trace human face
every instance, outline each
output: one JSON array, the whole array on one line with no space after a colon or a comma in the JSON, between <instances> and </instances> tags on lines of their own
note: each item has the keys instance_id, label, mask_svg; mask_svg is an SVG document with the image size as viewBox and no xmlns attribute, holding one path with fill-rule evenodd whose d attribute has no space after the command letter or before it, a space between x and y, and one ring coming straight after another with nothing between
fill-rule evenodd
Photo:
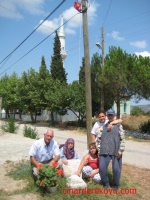
<instances>
[{"instance_id":1,"label":"human face","mask_svg":"<svg viewBox=\"0 0 150 200\"><path fill-rule=\"evenodd\" d=\"M104 113L100 113L99 115L99 119L100 123L104 123L106 119L106 115Z\"/></svg>"},{"instance_id":2,"label":"human face","mask_svg":"<svg viewBox=\"0 0 150 200\"><path fill-rule=\"evenodd\" d=\"M107 117L109 121L113 121L113 120L115 116L116 115L110 114L108 114Z\"/></svg>"},{"instance_id":3,"label":"human face","mask_svg":"<svg viewBox=\"0 0 150 200\"><path fill-rule=\"evenodd\" d=\"M52 139L53 139L54 135L52 130L47 131L44 135L44 140L47 145L49 144Z\"/></svg>"},{"instance_id":4,"label":"human face","mask_svg":"<svg viewBox=\"0 0 150 200\"><path fill-rule=\"evenodd\" d=\"M90 149L89 149L91 154L94 155L95 155L96 151L97 151L95 146L91 146Z\"/></svg>"},{"instance_id":5,"label":"human face","mask_svg":"<svg viewBox=\"0 0 150 200\"><path fill-rule=\"evenodd\" d=\"M68 143L68 147L67 145L68 149L72 149L74 146L74 144L72 143Z\"/></svg>"}]
</instances>

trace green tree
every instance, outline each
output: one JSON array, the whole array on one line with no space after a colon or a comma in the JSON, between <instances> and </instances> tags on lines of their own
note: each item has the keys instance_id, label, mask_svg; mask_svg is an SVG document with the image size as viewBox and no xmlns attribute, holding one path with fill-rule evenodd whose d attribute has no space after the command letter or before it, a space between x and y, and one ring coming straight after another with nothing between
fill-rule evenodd
<instances>
[{"instance_id":1,"label":"green tree","mask_svg":"<svg viewBox=\"0 0 150 200\"><path fill-rule=\"evenodd\" d=\"M85 86L85 60L86 59L82 58L82 66L80 66L79 77L79 84L84 84Z\"/></svg>"},{"instance_id":2,"label":"green tree","mask_svg":"<svg viewBox=\"0 0 150 200\"><path fill-rule=\"evenodd\" d=\"M112 94L111 96L109 90L105 89L105 80L102 74L102 56L99 56L98 53L94 53L91 60L91 79L92 97L92 114L93 116L99 111L101 106L100 107L101 99L101 93L102 87L103 85L104 97L104 109L106 110L112 107L113 103L114 99L113 101Z\"/></svg>"},{"instance_id":3,"label":"green tree","mask_svg":"<svg viewBox=\"0 0 150 200\"><path fill-rule=\"evenodd\" d=\"M144 111L140 108L136 106L134 107L133 107L131 111L131 115L136 116L144 115Z\"/></svg>"},{"instance_id":4,"label":"green tree","mask_svg":"<svg viewBox=\"0 0 150 200\"><path fill-rule=\"evenodd\" d=\"M25 71L22 75L22 79L20 83L20 87L24 89L21 91L20 92L21 96L21 100L24 105L23 107L25 112L29 112L31 117L32 122L34 122L36 121L36 117L37 111L41 108L39 107L40 97L39 88L37 82L38 78L38 74L35 70L31 68L28 72L27 74Z\"/></svg>"},{"instance_id":5,"label":"green tree","mask_svg":"<svg viewBox=\"0 0 150 200\"><path fill-rule=\"evenodd\" d=\"M58 81L66 83L67 81L66 75L67 77L67 75L64 68L63 67L63 63L61 55L61 45L58 34L57 35L57 30L56 32L56 36L55 34L54 42L53 55L51 59L51 64L50 69L51 75L54 81L55 80L60 80Z\"/></svg>"},{"instance_id":6,"label":"green tree","mask_svg":"<svg viewBox=\"0 0 150 200\"><path fill-rule=\"evenodd\" d=\"M122 100L126 100L130 99L133 94L135 94L134 87L135 89L135 78L133 68L135 59L137 59L135 57L129 54L128 54L119 47L118 48L114 47L111 47L109 51L109 54L106 55L104 71L105 83L105 90L107 90L114 100L116 102L117 108L117 118L121 117L120 116L120 103Z\"/></svg>"},{"instance_id":7,"label":"green tree","mask_svg":"<svg viewBox=\"0 0 150 200\"><path fill-rule=\"evenodd\" d=\"M137 99L145 98L146 99L150 99L150 59L149 57L145 57L139 56L140 57L136 59L136 62L134 62L134 69L133 67L134 72L134 76L136 77L134 84L136 86L135 88L135 92L137 95L136 94Z\"/></svg>"},{"instance_id":8,"label":"green tree","mask_svg":"<svg viewBox=\"0 0 150 200\"><path fill-rule=\"evenodd\" d=\"M9 116L9 111L11 110L15 111L17 109L18 105L18 97L16 93L17 89L18 78L16 74L17 73L13 73L10 77L6 75L3 75L5 76L1 78L0 83L0 97L1 95L3 99L2 104L2 108L4 108L6 112L6 118L10 117Z\"/></svg>"},{"instance_id":9,"label":"green tree","mask_svg":"<svg viewBox=\"0 0 150 200\"><path fill-rule=\"evenodd\" d=\"M85 119L86 112L85 114L86 109L85 96L85 88L84 84L80 84L76 81L73 82L73 83L69 85L69 93L70 105L69 109L77 116L78 120L79 121L83 121L84 117Z\"/></svg>"},{"instance_id":10,"label":"green tree","mask_svg":"<svg viewBox=\"0 0 150 200\"><path fill-rule=\"evenodd\" d=\"M100 58L98 54L99 53L94 53L96 54L93 54L91 61L91 84L92 100L92 116L96 115L95 114L100 108L101 91L101 87L100 87L101 85L100 80L101 70L102 72L100 64Z\"/></svg>"},{"instance_id":11,"label":"green tree","mask_svg":"<svg viewBox=\"0 0 150 200\"><path fill-rule=\"evenodd\" d=\"M49 87L49 81L48 81L50 77L50 73L47 68L46 65L44 56L42 56L41 63L41 65L39 69L38 79L38 83L37 83L39 88L38 90L40 94L39 108L44 109L46 109L47 105L47 101L45 97L45 94Z\"/></svg>"},{"instance_id":12,"label":"green tree","mask_svg":"<svg viewBox=\"0 0 150 200\"><path fill-rule=\"evenodd\" d=\"M68 85L66 83L62 83L58 80L56 80L54 81L51 77L49 80L49 87L47 91L45 93L45 97L47 101L47 110L51 111L51 122L53 126L54 124L54 117L53 112L63 115L63 111L64 113L69 106L70 102L70 100L68 90Z\"/></svg>"}]
</instances>

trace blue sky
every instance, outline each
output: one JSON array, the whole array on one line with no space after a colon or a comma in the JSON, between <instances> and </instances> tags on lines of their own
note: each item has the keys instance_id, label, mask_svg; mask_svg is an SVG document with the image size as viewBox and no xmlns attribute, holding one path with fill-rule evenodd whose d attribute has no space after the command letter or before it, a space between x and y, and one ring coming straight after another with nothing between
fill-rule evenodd
<instances>
[{"instance_id":1,"label":"blue sky","mask_svg":"<svg viewBox=\"0 0 150 200\"><path fill-rule=\"evenodd\" d=\"M128 53L136 53L137 55L150 56L150 0L89 0L87 5L88 7L88 23L90 59L95 52L101 54L101 50L94 44L98 42L101 43L101 27L104 26L105 40L105 56L108 52L109 46L119 46ZM7 59L0 64L0 78L6 73L10 75L15 71L20 77L23 71L28 71L31 67L38 71L41 63L41 57L44 56L48 70L50 67L51 58L53 51L54 36L53 31L60 26L60 20L62 13L64 17L64 22L69 21L64 27L65 28L66 44L67 56L65 62L65 69L68 74L67 78L69 83L78 79L79 70L82 62L82 58L84 54L83 47L82 18L82 14L78 13L73 6L75 1L71 0L66 0L26 41ZM42 21L50 13L63 1L61 0L0 0L0 62L16 48ZM23 58L21 58L50 34L53 34L36 48ZM149 103L144 101L142 104ZM133 100L131 104L135 104Z\"/></svg>"}]
</instances>

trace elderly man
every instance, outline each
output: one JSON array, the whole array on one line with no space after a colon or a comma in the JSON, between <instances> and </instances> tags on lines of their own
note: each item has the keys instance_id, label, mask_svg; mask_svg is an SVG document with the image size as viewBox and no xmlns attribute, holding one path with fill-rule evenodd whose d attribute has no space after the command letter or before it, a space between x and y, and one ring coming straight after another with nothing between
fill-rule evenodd
<instances>
[{"instance_id":1,"label":"elderly man","mask_svg":"<svg viewBox=\"0 0 150 200\"><path fill-rule=\"evenodd\" d=\"M102 133L99 128L99 130L98 134L99 134L97 142L99 141L100 154L99 159L99 163L101 179L103 184L104 188L108 188L109 186L109 180L107 175L107 171L110 160L112 160L113 180L114 184L113 189L117 190L119 185L121 173L122 163L122 154L125 149L125 132L121 124L113 124L112 128L110 129L108 129L109 124L113 121L115 116L115 112L112 108L107 111L107 115L108 121L103 127Z\"/></svg>"},{"instance_id":2,"label":"elderly man","mask_svg":"<svg viewBox=\"0 0 150 200\"><path fill-rule=\"evenodd\" d=\"M44 138L42 138L36 141L31 147L29 152L31 163L33 167L33 175L37 176L38 172L37 168L39 163L49 163L49 164L51 167L53 163L58 161L60 159L60 155L59 148L56 141L53 140L54 134L53 130L46 130L48 131L44 134Z\"/></svg>"}]
</instances>

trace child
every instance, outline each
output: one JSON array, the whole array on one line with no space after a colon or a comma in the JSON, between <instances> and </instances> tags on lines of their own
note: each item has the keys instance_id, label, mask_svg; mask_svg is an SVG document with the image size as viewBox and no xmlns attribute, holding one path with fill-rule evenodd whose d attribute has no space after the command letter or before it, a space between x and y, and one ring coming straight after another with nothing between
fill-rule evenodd
<instances>
[{"instance_id":1,"label":"child","mask_svg":"<svg viewBox=\"0 0 150 200\"><path fill-rule=\"evenodd\" d=\"M90 181L94 180L96 182L100 182L101 180L101 178L99 172L98 151L97 151L95 143L90 143L89 147L89 151L83 158L79 166L76 174L79 176L80 176L82 170L82 174L84 178L88 178L89 182Z\"/></svg>"}]
</instances>

